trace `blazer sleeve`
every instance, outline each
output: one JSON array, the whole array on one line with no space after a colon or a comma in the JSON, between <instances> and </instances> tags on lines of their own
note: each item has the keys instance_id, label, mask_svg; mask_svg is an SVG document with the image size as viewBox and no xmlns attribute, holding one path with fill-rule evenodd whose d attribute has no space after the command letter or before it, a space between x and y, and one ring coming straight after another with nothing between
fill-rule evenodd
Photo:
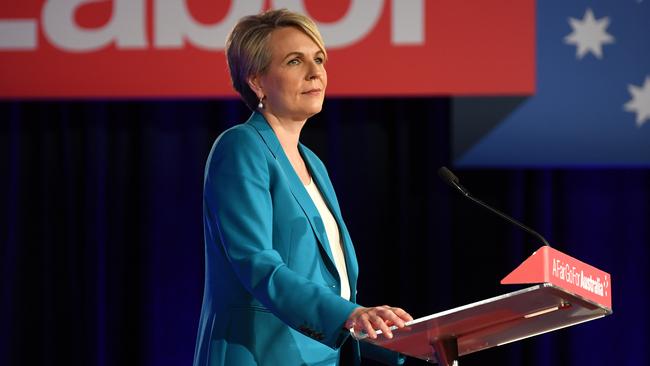
<instances>
[{"instance_id":1,"label":"blazer sleeve","mask_svg":"<svg viewBox=\"0 0 650 366\"><path fill-rule=\"evenodd\" d=\"M226 257L243 286L259 301L286 324L333 348L339 348L348 335L343 326L349 315L358 305L343 299L325 287L311 281L288 268L277 251L273 249L272 237L273 215L273 206L270 193L270 175L268 159L272 159L256 132L251 128L244 125L227 131L216 141L206 167L204 198L207 210L209 230L217 230Z\"/></svg>"}]
</instances>

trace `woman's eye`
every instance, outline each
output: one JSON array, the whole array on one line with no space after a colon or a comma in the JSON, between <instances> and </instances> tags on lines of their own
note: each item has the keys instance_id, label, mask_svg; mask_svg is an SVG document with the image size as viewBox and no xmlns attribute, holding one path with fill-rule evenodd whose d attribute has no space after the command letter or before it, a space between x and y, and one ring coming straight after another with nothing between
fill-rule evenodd
<instances>
[{"instance_id":1,"label":"woman's eye","mask_svg":"<svg viewBox=\"0 0 650 366\"><path fill-rule=\"evenodd\" d=\"M291 65L296 65L300 63L300 60L298 59L293 59L291 60L286 64Z\"/></svg>"},{"instance_id":2,"label":"woman's eye","mask_svg":"<svg viewBox=\"0 0 650 366\"><path fill-rule=\"evenodd\" d=\"M316 63L318 64L322 64L324 63L324 59L320 57L317 57L315 60Z\"/></svg>"}]
</instances>

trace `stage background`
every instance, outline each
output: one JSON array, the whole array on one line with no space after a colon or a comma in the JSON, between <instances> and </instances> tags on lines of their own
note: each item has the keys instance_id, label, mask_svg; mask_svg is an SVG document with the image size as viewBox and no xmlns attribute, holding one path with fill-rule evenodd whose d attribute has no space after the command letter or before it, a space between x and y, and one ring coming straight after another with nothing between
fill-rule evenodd
<instances>
[{"instance_id":1,"label":"stage background","mask_svg":"<svg viewBox=\"0 0 650 366\"><path fill-rule=\"evenodd\" d=\"M203 166L213 140L225 129L248 118L249 112L239 100L156 101L6 101L0 103L0 268L1 283L0 325L0 365L191 365L203 286L203 248L201 210ZM322 113L309 121L302 140L326 162L360 260L359 302L366 305L389 304L401 306L417 317L514 290L498 281L539 246L534 239L467 202L437 179L436 169L450 163L450 115L453 102L448 98L328 99ZM650 344L647 283L649 274L650 172L646 169L591 169L467 169L455 171L466 187L480 198L514 215L545 235L556 248L613 274L613 316L461 358L463 365L539 365L648 364ZM424 364L411 359L409 365Z\"/></svg>"},{"instance_id":2,"label":"stage background","mask_svg":"<svg viewBox=\"0 0 650 366\"><path fill-rule=\"evenodd\" d=\"M221 50L225 36L228 4L237 4L238 12L253 13L264 7L303 4L327 31L326 44L334 36L362 35L355 26L366 21L368 34L353 45L330 44L328 97L323 112L309 121L301 138L327 165L360 261L359 303L366 305L397 304L418 317L516 290L498 282L541 245L533 238L461 198L437 178L438 167L448 165L475 195L515 216L546 236L556 248L612 274L613 316L464 357L462 365L537 365L650 364L650 318L648 311L650 192L650 114L650 69L650 1L573 0L355 1L355 18L343 17L352 1L242 0L227 2L188 0L198 23L191 38L175 38L161 33L187 26L188 14L177 11L182 1L93 0L0 2L0 331L0 365L123 365L191 365L203 287L202 183L204 163L213 141L226 128L244 121L250 113L241 102L232 98ZM581 58L575 52L586 44L566 42L578 22L586 30L582 43L600 37L601 58L594 48Z\"/></svg>"}]
</instances>

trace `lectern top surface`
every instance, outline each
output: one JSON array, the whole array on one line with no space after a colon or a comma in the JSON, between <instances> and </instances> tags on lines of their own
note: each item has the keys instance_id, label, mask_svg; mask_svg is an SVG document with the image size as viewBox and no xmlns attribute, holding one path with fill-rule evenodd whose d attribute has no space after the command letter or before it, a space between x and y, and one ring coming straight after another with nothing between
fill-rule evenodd
<instances>
[{"instance_id":1,"label":"lectern top surface","mask_svg":"<svg viewBox=\"0 0 650 366\"><path fill-rule=\"evenodd\" d=\"M602 317L611 314L611 310L549 283L544 283L538 285L459 307L416 319L408 323L406 328L393 331L394 339L388 339L381 336L374 340L360 336L365 341L414 357L432 362L438 362L431 344L439 338L453 337L457 340L459 356L475 352Z\"/></svg>"}]
</instances>

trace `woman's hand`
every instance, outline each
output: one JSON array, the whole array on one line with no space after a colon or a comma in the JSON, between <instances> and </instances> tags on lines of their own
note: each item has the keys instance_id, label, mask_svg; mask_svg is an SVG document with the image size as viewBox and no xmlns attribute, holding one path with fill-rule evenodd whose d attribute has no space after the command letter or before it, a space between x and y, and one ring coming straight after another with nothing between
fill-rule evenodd
<instances>
[{"instance_id":1,"label":"woman's hand","mask_svg":"<svg viewBox=\"0 0 650 366\"><path fill-rule=\"evenodd\" d=\"M355 331L359 331L364 330L371 339L376 339L377 335L375 329L381 330L384 335L389 338L393 337L390 327L395 325L399 328L403 328L406 322L414 320L407 312L400 308L392 307L385 305L384 306L372 307L368 308L364 307L358 307L351 313L345 324L346 329L354 328Z\"/></svg>"}]
</instances>

